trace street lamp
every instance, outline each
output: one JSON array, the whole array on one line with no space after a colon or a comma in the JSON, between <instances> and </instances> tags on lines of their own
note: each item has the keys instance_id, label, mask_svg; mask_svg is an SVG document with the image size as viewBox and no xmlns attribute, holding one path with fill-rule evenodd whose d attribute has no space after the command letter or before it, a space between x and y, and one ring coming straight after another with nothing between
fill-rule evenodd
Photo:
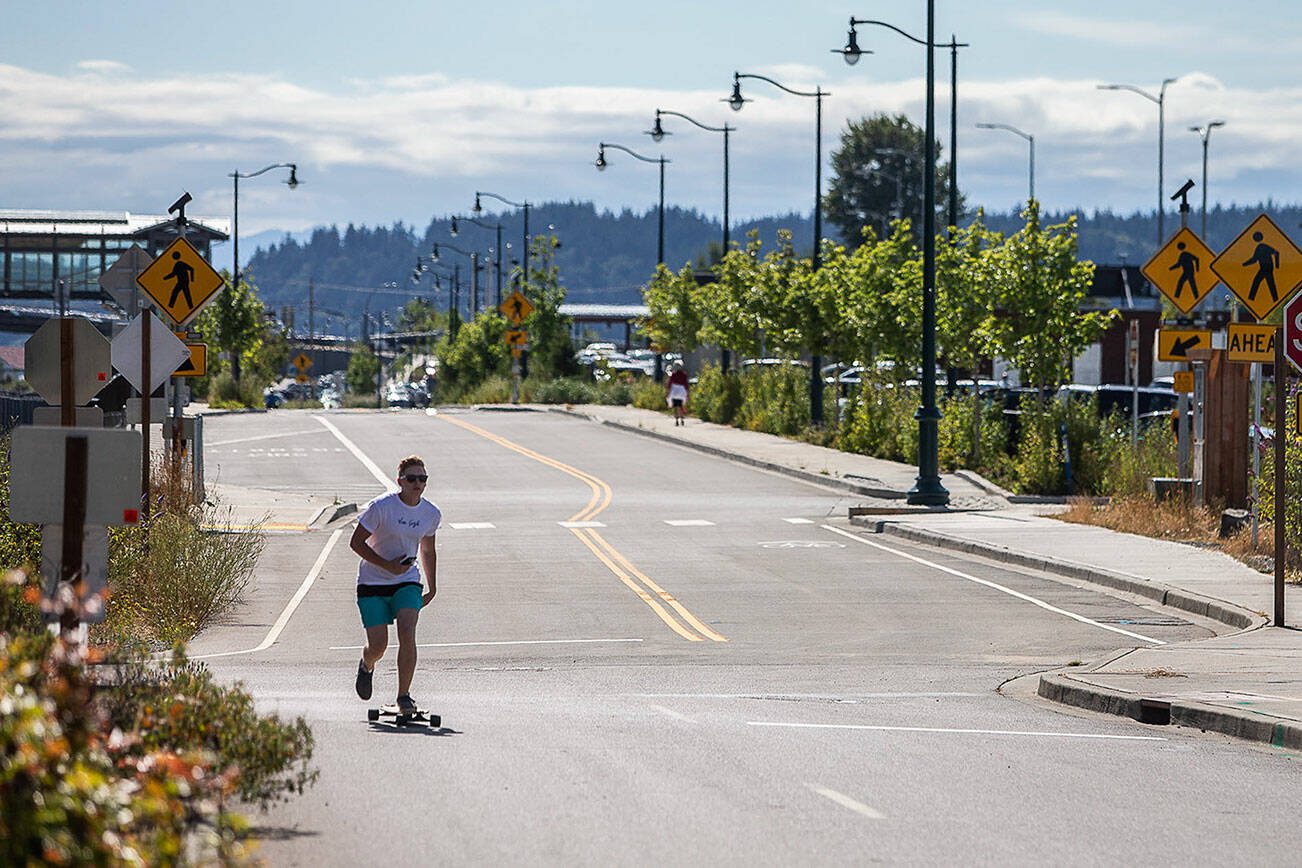
<instances>
[{"instance_id":1,"label":"street lamp","mask_svg":"<svg viewBox=\"0 0 1302 868\"><path fill-rule=\"evenodd\" d=\"M1224 126L1226 122L1222 120L1213 120L1202 126L1193 126L1188 129L1199 135L1202 143L1202 198L1201 221L1201 236L1205 244L1207 240L1208 152L1209 141L1212 129Z\"/></svg>"},{"instance_id":2,"label":"street lamp","mask_svg":"<svg viewBox=\"0 0 1302 868\"><path fill-rule=\"evenodd\" d=\"M790 94L814 99L816 106L815 131L815 188L813 217L814 221L814 239L812 259L812 271L817 272L821 266L822 212L821 174L822 162L821 133L822 98L831 94L816 86L814 93L795 90L765 76L753 74L744 74L735 71L732 94L725 100L734 111L740 111L748 100L741 93L741 79L746 78L764 81ZM822 358L819 347L810 347L811 355L810 399L811 419L814 425L821 426L823 415L823 399Z\"/></svg>"},{"instance_id":3,"label":"street lamp","mask_svg":"<svg viewBox=\"0 0 1302 868\"><path fill-rule=\"evenodd\" d=\"M894 206L895 210L894 219L903 219L903 182L900 176L886 171L881 161L875 159L868 164L868 168L874 173L894 183L896 187L896 194ZM888 235L889 218L883 214L882 219L881 236L884 240ZM889 149L881 149L877 153L885 153Z\"/></svg>"},{"instance_id":4,"label":"street lamp","mask_svg":"<svg viewBox=\"0 0 1302 868\"><path fill-rule=\"evenodd\" d=\"M503 300L502 293L502 284L501 265L504 252L502 237L503 226L499 223L495 224L488 224L473 218L459 218L455 216L451 217L450 233L453 238L458 237L459 233L458 220L465 220L477 226L487 229L493 229L496 233L496 245L493 250L492 258L495 268L495 282L496 302L499 308ZM505 249L511 248L508 242Z\"/></svg>"},{"instance_id":5,"label":"street lamp","mask_svg":"<svg viewBox=\"0 0 1302 868\"><path fill-rule=\"evenodd\" d=\"M1164 78L1156 96L1147 91L1132 85L1124 84L1100 84L1096 87L1101 90L1128 91L1135 93L1156 104L1159 110L1159 145L1157 202L1158 246L1160 247L1165 240L1164 225L1164 208L1165 204L1164 193L1164 103L1166 90L1169 85L1176 82L1178 78Z\"/></svg>"},{"instance_id":6,"label":"street lamp","mask_svg":"<svg viewBox=\"0 0 1302 868\"><path fill-rule=\"evenodd\" d=\"M659 187L657 264L664 264L664 204L665 182L665 165L670 162L663 155L658 158L651 158L643 156L624 146L617 144L601 142L597 158L593 165L600 171L604 171L608 165L605 156L605 149L610 148L622 151L643 162L659 164Z\"/></svg>"},{"instance_id":7,"label":"street lamp","mask_svg":"<svg viewBox=\"0 0 1302 868\"><path fill-rule=\"evenodd\" d=\"M723 255L727 254L730 245L729 144L729 134L737 128L725 124L721 127L717 127L706 125L683 113L656 108L653 129L645 132L657 143L661 142L665 136L671 134L663 129L661 119L664 114L681 118L704 130L722 133L723 137Z\"/></svg>"},{"instance_id":8,"label":"street lamp","mask_svg":"<svg viewBox=\"0 0 1302 868\"><path fill-rule=\"evenodd\" d=\"M231 290L238 288L240 277L239 242L239 181L243 178L253 178L277 168L290 168L289 178L285 182L292 191L299 183L296 174L296 163L275 163L251 173L242 173L237 170L228 175L233 179L233 256ZM239 380L239 361L238 354L232 354L232 373L235 379Z\"/></svg>"},{"instance_id":9,"label":"street lamp","mask_svg":"<svg viewBox=\"0 0 1302 868\"><path fill-rule=\"evenodd\" d=\"M999 123L977 123L976 127L982 129L1009 131L1025 139L1029 144L1029 186L1028 203L1035 199L1035 140L1034 135L1025 132L1011 125Z\"/></svg>"},{"instance_id":10,"label":"street lamp","mask_svg":"<svg viewBox=\"0 0 1302 868\"><path fill-rule=\"evenodd\" d=\"M475 203L471 211L477 215L482 214L481 196L486 196L513 207L521 208L523 213L523 235L522 239L523 247L523 267L521 273L521 288L527 288L529 279L530 255L529 213L531 206L527 199L518 203L491 192L475 191ZM498 256L501 257L501 246L499 242Z\"/></svg>"},{"instance_id":11,"label":"street lamp","mask_svg":"<svg viewBox=\"0 0 1302 868\"><path fill-rule=\"evenodd\" d=\"M934 135L935 117L935 65L934 14L935 0L927 0L926 39L920 40L889 24L851 19L851 32L859 23L872 23L884 26L927 48L926 76L923 235L923 303L922 368L921 373L922 403L915 416L919 423L918 474L914 487L906 495L909 504L947 505L950 495L940 482L938 455L938 425L941 415L936 404L935 375L936 351L935 216L936 147ZM851 46L847 44L846 59L851 62ZM959 44L951 42L954 58ZM853 57L857 59L858 48L855 44Z\"/></svg>"},{"instance_id":12,"label":"street lamp","mask_svg":"<svg viewBox=\"0 0 1302 868\"><path fill-rule=\"evenodd\" d=\"M950 119L951 147L948 207L948 224L956 227L958 220L957 150L957 57L959 48L970 47L968 43L958 43L952 34L950 43L937 45L933 36L923 41L886 22L875 20L857 19L851 16L846 46L839 49L832 49L833 53L841 55L848 65L855 65L863 53L874 53L860 48L858 44L856 27L860 25L871 25L885 27L918 44L934 48L949 48L951 55L951 115ZM929 25L934 19L929 10ZM931 165L934 173L934 160Z\"/></svg>"},{"instance_id":13,"label":"street lamp","mask_svg":"<svg viewBox=\"0 0 1302 868\"><path fill-rule=\"evenodd\" d=\"M437 262L440 258L440 250L444 248L465 256L470 259L472 271L471 284L472 303L471 308L472 317L477 316L479 309L479 272L483 267L480 263L479 253L474 251L468 251L445 242L432 244L431 258Z\"/></svg>"}]
</instances>

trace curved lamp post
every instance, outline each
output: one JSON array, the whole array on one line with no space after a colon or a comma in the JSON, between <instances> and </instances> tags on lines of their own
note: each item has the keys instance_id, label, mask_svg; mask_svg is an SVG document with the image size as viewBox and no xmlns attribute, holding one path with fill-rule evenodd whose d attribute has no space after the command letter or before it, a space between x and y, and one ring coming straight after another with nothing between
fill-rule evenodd
<instances>
[{"instance_id":1,"label":"curved lamp post","mask_svg":"<svg viewBox=\"0 0 1302 868\"><path fill-rule=\"evenodd\" d=\"M527 199L522 202L515 202L492 192L476 191L474 205L471 211L477 215L482 213L481 196L485 196L496 200L513 207L521 208L523 213L522 253L523 259L523 267L521 273L521 287L527 287L529 278L530 256L529 243L530 239L529 228L529 213L531 206ZM498 257L502 256L499 243Z\"/></svg>"},{"instance_id":2,"label":"curved lamp post","mask_svg":"<svg viewBox=\"0 0 1302 868\"><path fill-rule=\"evenodd\" d=\"M483 267L480 262L480 256L478 252L465 250L445 242L432 244L431 259L436 262L440 260L440 251L444 248L470 258L472 272L471 279L471 289L472 303L471 308L472 318L479 313L479 272Z\"/></svg>"},{"instance_id":3,"label":"curved lamp post","mask_svg":"<svg viewBox=\"0 0 1302 868\"><path fill-rule=\"evenodd\" d=\"M1213 120L1204 125L1188 127L1190 131L1199 135L1202 143L1202 195L1201 218L1201 236L1205 243L1207 236L1207 196L1208 174L1208 155L1209 141L1212 129L1224 126L1226 122L1222 120Z\"/></svg>"},{"instance_id":4,"label":"curved lamp post","mask_svg":"<svg viewBox=\"0 0 1302 868\"><path fill-rule=\"evenodd\" d=\"M645 157L624 146L617 144L601 142L597 158L594 164L599 171L604 171L608 165L605 156L605 149L610 148L622 151L643 162L659 164L659 191L657 265L664 263L664 202L665 180L665 165L670 162L663 156L656 158Z\"/></svg>"},{"instance_id":5,"label":"curved lamp post","mask_svg":"<svg viewBox=\"0 0 1302 868\"><path fill-rule=\"evenodd\" d=\"M908 504L947 505L950 495L940 482L938 456L938 423L941 417L936 402L935 376L936 358L935 213L936 151L934 134L935 120L935 53L934 16L935 0L927 0L926 39L920 40L885 22L850 19L850 37L846 47L840 51L847 62L854 65L862 51L857 44L855 28L858 24L875 24L893 30L927 49L926 74L923 234L923 323L921 373L922 404L914 416L919 422L918 475L914 486L907 494ZM956 59L957 48L964 45L951 41L952 56Z\"/></svg>"},{"instance_id":6,"label":"curved lamp post","mask_svg":"<svg viewBox=\"0 0 1302 868\"><path fill-rule=\"evenodd\" d=\"M932 23L934 19L932 8L929 4L929 35L927 40L921 40L885 21L850 18L847 44L842 49L832 49L833 53L841 55L849 66L856 64L862 54L873 52L861 49L858 44L856 27L860 25L871 25L884 27L920 45L936 48L949 48L951 55L951 106L950 129L951 134L950 187L948 201L948 224L956 227L958 220L957 153L957 61L959 48L970 47L968 43L958 43L952 34L948 44L935 44ZM929 80L934 95L934 69ZM934 173L934 159L931 163Z\"/></svg>"},{"instance_id":7,"label":"curved lamp post","mask_svg":"<svg viewBox=\"0 0 1302 868\"><path fill-rule=\"evenodd\" d=\"M1134 85L1122 84L1097 84L1097 89L1104 90L1133 92L1156 104L1159 110L1159 140L1157 210L1158 237L1157 241L1159 248L1165 240L1164 225L1165 210L1164 189L1164 104L1166 88L1179 79L1174 77L1162 80L1157 96Z\"/></svg>"},{"instance_id":8,"label":"curved lamp post","mask_svg":"<svg viewBox=\"0 0 1302 868\"><path fill-rule=\"evenodd\" d=\"M815 158L814 239L812 259L812 270L816 272L821 266L822 221L821 212L821 175L822 161L821 132L822 98L831 94L816 86L814 93L795 90L765 76L754 74L745 74L735 71L732 94L725 100L734 111L740 111L748 100L741 93L741 80L745 78L763 81L772 85L789 94L815 99L816 108L815 127ZM823 389L821 348L811 347L811 373L810 384L811 418L813 424L820 427L823 416Z\"/></svg>"},{"instance_id":9,"label":"curved lamp post","mask_svg":"<svg viewBox=\"0 0 1302 868\"><path fill-rule=\"evenodd\" d=\"M725 123L722 127L711 126L700 122L685 114L675 111L656 108L653 128L645 132L657 143L661 142L665 136L671 134L663 129L661 118L665 115L679 117L701 129L723 134L723 254L727 254L730 243L730 219L729 170L729 136L736 128Z\"/></svg>"},{"instance_id":10,"label":"curved lamp post","mask_svg":"<svg viewBox=\"0 0 1302 868\"><path fill-rule=\"evenodd\" d=\"M1035 140L1034 135L1025 132L1011 125L999 123L979 123L975 126L980 129L997 130L1005 130L1023 138L1029 143L1029 187L1028 202L1035 199Z\"/></svg>"},{"instance_id":11,"label":"curved lamp post","mask_svg":"<svg viewBox=\"0 0 1302 868\"><path fill-rule=\"evenodd\" d=\"M292 190L298 186L299 182L296 175L296 163L275 163L251 173L242 173L237 170L228 175L233 179L233 230L232 234L233 246L233 260L231 286L233 290L238 287L240 278L239 239L239 183L241 179L253 178L277 168L290 168L290 174L285 183ZM238 354L232 354L232 375L239 380L239 363Z\"/></svg>"},{"instance_id":12,"label":"curved lamp post","mask_svg":"<svg viewBox=\"0 0 1302 868\"><path fill-rule=\"evenodd\" d=\"M453 238L458 237L459 233L458 220L464 220L482 228L496 230L496 245L493 250L493 262L495 269L495 282L496 304L500 307L503 299L502 295L501 266L502 259L505 254L502 239L503 224L488 224L473 218L459 218L455 216L451 217L450 233Z\"/></svg>"}]
</instances>

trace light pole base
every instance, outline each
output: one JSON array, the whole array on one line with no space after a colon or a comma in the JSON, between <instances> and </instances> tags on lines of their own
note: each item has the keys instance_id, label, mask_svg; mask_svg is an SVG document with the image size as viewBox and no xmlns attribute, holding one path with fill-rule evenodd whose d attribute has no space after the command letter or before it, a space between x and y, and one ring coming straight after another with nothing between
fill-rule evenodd
<instances>
[{"instance_id":1,"label":"light pole base","mask_svg":"<svg viewBox=\"0 0 1302 868\"><path fill-rule=\"evenodd\" d=\"M914 487L907 492L906 503L910 505L943 506L948 505L950 497L948 492L943 486L938 476L920 476L916 479Z\"/></svg>"}]
</instances>

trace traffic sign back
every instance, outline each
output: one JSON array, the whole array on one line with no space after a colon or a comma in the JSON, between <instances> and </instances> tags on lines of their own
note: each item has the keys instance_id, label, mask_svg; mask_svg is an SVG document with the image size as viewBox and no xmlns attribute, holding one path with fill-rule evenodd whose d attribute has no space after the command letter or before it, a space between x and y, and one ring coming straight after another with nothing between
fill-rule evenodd
<instances>
[{"instance_id":1,"label":"traffic sign back","mask_svg":"<svg viewBox=\"0 0 1302 868\"><path fill-rule=\"evenodd\" d=\"M1302 281L1302 252L1266 214L1261 214L1228 246L1212 262L1212 269L1258 320L1264 319L1289 298Z\"/></svg>"},{"instance_id":2,"label":"traffic sign back","mask_svg":"<svg viewBox=\"0 0 1302 868\"><path fill-rule=\"evenodd\" d=\"M29 385L51 405L61 405L62 360L65 353L71 353L73 400L74 405L84 405L109 383L111 368L110 346L108 340L98 332L90 321L80 318L52 318L43 323L25 343L26 370L25 377ZM64 348L62 336L64 319L69 320L71 347Z\"/></svg>"},{"instance_id":3,"label":"traffic sign back","mask_svg":"<svg viewBox=\"0 0 1302 868\"><path fill-rule=\"evenodd\" d=\"M137 316L112 342L113 367L117 369L138 392L151 394L161 384L180 366L190 360L190 351L152 312L146 311ZM143 385L141 352L143 340L143 325L145 317L152 317L150 324L150 382L147 389Z\"/></svg>"},{"instance_id":4,"label":"traffic sign back","mask_svg":"<svg viewBox=\"0 0 1302 868\"><path fill-rule=\"evenodd\" d=\"M108 293L120 307L133 316L138 311L140 291L137 282L137 277L152 263L148 253L138 245L133 244L99 277L98 282L102 290Z\"/></svg>"},{"instance_id":5,"label":"traffic sign back","mask_svg":"<svg viewBox=\"0 0 1302 868\"><path fill-rule=\"evenodd\" d=\"M1182 227L1141 269L1146 278L1156 287L1183 313L1188 313L1202 301L1215 286L1218 280L1210 269L1214 254L1198 236L1186 227Z\"/></svg>"},{"instance_id":6,"label":"traffic sign back","mask_svg":"<svg viewBox=\"0 0 1302 868\"><path fill-rule=\"evenodd\" d=\"M185 238L178 238L136 279L139 285L164 313L179 325L187 324L224 284L224 280Z\"/></svg>"}]
</instances>

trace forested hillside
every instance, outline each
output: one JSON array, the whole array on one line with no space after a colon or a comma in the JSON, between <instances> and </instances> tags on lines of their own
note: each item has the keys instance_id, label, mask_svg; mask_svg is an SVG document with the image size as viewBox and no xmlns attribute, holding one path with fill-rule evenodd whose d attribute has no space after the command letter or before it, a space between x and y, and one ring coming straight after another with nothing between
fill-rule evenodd
<instances>
[{"instance_id":1,"label":"forested hillside","mask_svg":"<svg viewBox=\"0 0 1302 868\"><path fill-rule=\"evenodd\" d=\"M435 242L486 252L496 244L495 232L461 220L457 238L450 234L450 216L440 216L422 230L399 223L388 227L322 227L302 243L288 237L281 243L257 251L244 265L267 303L278 311L288 306L295 308L297 326L306 327L309 285L314 285L317 329L339 331L344 323L357 323L363 310L395 310L411 295L431 296L434 292L429 273L416 285L409 281L418 256L427 256ZM642 285L651 275L656 259L657 222L655 209L642 213L597 211L591 203L550 202L530 208L530 233L553 232L561 243L556 259L570 302L640 303ZM1153 213L1099 213L1078 215L1081 256L1102 264L1141 263L1152 254L1157 233ZM673 268L708 257L722 239L720 223L696 212L668 207L665 222L666 262ZM1209 213L1209 245L1219 251L1261 210L1269 211L1285 231L1296 235L1302 215L1300 206L1262 206L1218 208ZM786 214L745 223L732 228L732 240L744 243L747 231L758 228L765 243L771 243L779 227L793 230L797 249L809 250L813 223L806 215ZM477 219L489 225L501 222L508 260L519 257L522 234L521 214L517 211L500 214L485 213ZM1015 212L990 213L985 216L990 227L1011 232L1021 225ZM445 248L442 259L448 266L460 263L464 286L469 287L469 259ZM491 301L495 277L491 266L480 273L483 297ZM1167 215L1167 234L1178 226L1178 214ZM1196 210L1190 216L1190 227L1198 232L1201 220ZM1068 214L1046 214L1046 222L1061 222ZM437 302L446 305L446 289Z\"/></svg>"}]
</instances>

